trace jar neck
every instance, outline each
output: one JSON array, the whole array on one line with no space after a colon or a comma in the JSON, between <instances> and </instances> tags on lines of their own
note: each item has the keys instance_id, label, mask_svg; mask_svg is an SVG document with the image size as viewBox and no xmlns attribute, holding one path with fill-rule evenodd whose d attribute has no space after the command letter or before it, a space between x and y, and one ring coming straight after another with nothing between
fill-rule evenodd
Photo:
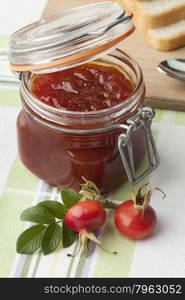
<instances>
[{"instance_id":1,"label":"jar neck","mask_svg":"<svg viewBox=\"0 0 185 300\"><path fill-rule=\"evenodd\" d=\"M125 53L118 49L115 49L112 53L107 55L98 61L98 63L105 63L109 65L118 67L122 71L126 73L134 83L135 88L132 94L126 99L122 102L110 108L97 111L89 112L79 112L69 111L63 110L49 106L44 103L34 96L31 90L31 84L32 74L29 72L24 72L23 75L20 87L20 91L23 104L23 108L32 115L36 119L42 119L42 123L46 125L53 122L55 126L79 129L90 129L106 127L119 123L123 123L130 117L135 114L138 110L143 104L145 93L145 87L141 70L137 63Z\"/></svg>"}]
</instances>

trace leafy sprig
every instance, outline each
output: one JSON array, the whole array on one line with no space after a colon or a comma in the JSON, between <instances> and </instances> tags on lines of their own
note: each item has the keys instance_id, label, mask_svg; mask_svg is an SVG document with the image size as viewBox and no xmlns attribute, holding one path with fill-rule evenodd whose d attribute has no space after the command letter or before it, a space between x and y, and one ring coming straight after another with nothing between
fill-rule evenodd
<instances>
[{"instance_id":1,"label":"leafy sprig","mask_svg":"<svg viewBox=\"0 0 185 300\"><path fill-rule=\"evenodd\" d=\"M61 189L61 195L63 202L63 204L57 201L49 200L43 201L34 206L28 208L21 213L20 220L30 222L38 224L32 226L21 233L17 240L16 247L16 252L23 254L33 254L37 249L41 248L43 254L46 255L51 253L55 251L61 243L63 248L69 247L76 240L77 234L67 227L64 221L66 211L72 206L78 202L83 196L78 193L72 189Z\"/></svg>"},{"instance_id":2,"label":"leafy sprig","mask_svg":"<svg viewBox=\"0 0 185 300\"><path fill-rule=\"evenodd\" d=\"M79 201L88 200L92 200L99 201L106 208L116 209L117 205L107 200L101 195L99 190L94 183L83 178L85 183L81 184L81 189L79 193L72 189L61 189L61 196L63 203L52 200L46 200L41 202L36 205L26 209L21 213L20 220L35 223L37 223L32 226L21 233L17 240L16 247L17 252L23 254L33 254L36 250L41 249L42 253L45 255L52 253L60 247L61 244L64 249L71 246L77 237L77 233L68 228L65 222L65 215L68 210L75 204ZM87 244L89 239L93 240L92 237L88 237Z\"/></svg>"}]
</instances>

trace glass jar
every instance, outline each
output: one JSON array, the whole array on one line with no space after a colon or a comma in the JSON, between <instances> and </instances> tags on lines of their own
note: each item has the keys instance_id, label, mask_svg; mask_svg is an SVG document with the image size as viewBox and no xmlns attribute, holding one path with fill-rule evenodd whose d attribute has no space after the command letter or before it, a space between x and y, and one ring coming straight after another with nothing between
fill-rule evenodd
<instances>
[{"instance_id":1,"label":"glass jar","mask_svg":"<svg viewBox=\"0 0 185 300\"><path fill-rule=\"evenodd\" d=\"M134 30L130 22L131 16L126 14L117 3L99 3L66 11L33 24L14 34L11 41L10 60L12 70L18 72L21 81L20 92L23 108L18 117L17 124L18 146L21 159L25 166L35 174L53 186L74 188L78 190L83 177L96 183L102 193L108 193L113 190L128 177L131 183L135 184L157 167L158 163L158 158L150 129L153 112L150 108L143 108L145 93L145 87L141 70L137 63L125 53L115 48L116 44ZM110 66L114 66L122 72L133 82L135 87L133 92L125 101L106 109L84 112L68 111L50 106L37 99L30 89L34 73L48 73L80 65L89 61ZM147 170L136 178L135 170L144 157L148 152L148 163ZM64 23L62 27L63 37L62 51L60 43L53 45L53 41L61 29L61 16ZM73 17L74 23L67 29L67 23ZM82 18L80 12L86 11L86 18ZM47 59L41 57L43 53L48 54ZM69 55L60 53L65 49ZM107 9L102 13L102 5ZM91 34L87 31L91 25ZM47 40L51 43L46 47ZM50 34L48 28L53 30ZM56 58L52 59L55 52ZM31 43L29 39L31 35Z\"/></svg>"}]
</instances>

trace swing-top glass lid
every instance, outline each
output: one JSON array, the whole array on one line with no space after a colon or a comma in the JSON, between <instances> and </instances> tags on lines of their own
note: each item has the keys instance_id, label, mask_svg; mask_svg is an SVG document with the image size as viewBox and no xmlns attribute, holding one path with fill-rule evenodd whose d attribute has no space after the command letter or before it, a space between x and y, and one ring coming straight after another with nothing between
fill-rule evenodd
<instances>
[{"instance_id":1,"label":"swing-top glass lid","mask_svg":"<svg viewBox=\"0 0 185 300\"><path fill-rule=\"evenodd\" d=\"M42 19L18 30L10 38L9 60L12 71L31 71L37 73L46 73L68 68L94 59L100 57L104 53L110 52L113 48L133 31L134 27L131 21L132 15L125 12L123 8L118 3L108 2L103 2L74 8L60 12Z\"/></svg>"}]
</instances>

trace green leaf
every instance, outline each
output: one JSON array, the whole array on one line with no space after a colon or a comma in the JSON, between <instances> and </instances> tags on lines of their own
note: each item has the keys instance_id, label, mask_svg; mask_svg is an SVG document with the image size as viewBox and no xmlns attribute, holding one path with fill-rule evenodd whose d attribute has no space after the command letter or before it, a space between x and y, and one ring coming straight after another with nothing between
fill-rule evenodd
<instances>
[{"instance_id":1,"label":"green leaf","mask_svg":"<svg viewBox=\"0 0 185 300\"><path fill-rule=\"evenodd\" d=\"M60 242L62 238L62 229L60 225L56 224L49 224L45 232L42 240L42 244L41 247L44 255L50 254L51 253L55 251L59 245Z\"/></svg>"},{"instance_id":2,"label":"green leaf","mask_svg":"<svg viewBox=\"0 0 185 300\"><path fill-rule=\"evenodd\" d=\"M49 210L53 215L55 217L59 219L64 219L65 213L65 209L64 205L56 201L49 200L43 201L36 205L39 206L43 207Z\"/></svg>"},{"instance_id":3,"label":"green leaf","mask_svg":"<svg viewBox=\"0 0 185 300\"><path fill-rule=\"evenodd\" d=\"M31 227L26 230L18 237L16 245L16 250L18 253L25 254L30 254L34 253L37 249L41 247L42 238L45 230L46 228L46 226L42 225L36 225Z\"/></svg>"},{"instance_id":4,"label":"green leaf","mask_svg":"<svg viewBox=\"0 0 185 300\"><path fill-rule=\"evenodd\" d=\"M81 195L74 190L72 189L65 189L61 190L61 196L64 204L67 209L68 207L68 209L78 202L82 197Z\"/></svg>"},{"instance_id":5,"label":"green leaf","mask_svg":"<svg viewBox=\"0 0 185 300\"><path fill-rule=\"evenodd\" d=\"M77 236L77 233L73 231L63 222L62 233L62 242L63 248L66 248L72 245L75 240Z\"/></svg>"},{"instance_id":6,"label":"green leaf","mask_svg":"<svg viewBox=\"0 0 185 300\"><path fill-rule=\"evenodd\" d=\"M55 222L55 218L54 217L49 210L43 207L39 206L33 206L23 211L20 217L21 220L24 221L28 221L43 224L49 224Z\"/></svg>"}]
</instances>

